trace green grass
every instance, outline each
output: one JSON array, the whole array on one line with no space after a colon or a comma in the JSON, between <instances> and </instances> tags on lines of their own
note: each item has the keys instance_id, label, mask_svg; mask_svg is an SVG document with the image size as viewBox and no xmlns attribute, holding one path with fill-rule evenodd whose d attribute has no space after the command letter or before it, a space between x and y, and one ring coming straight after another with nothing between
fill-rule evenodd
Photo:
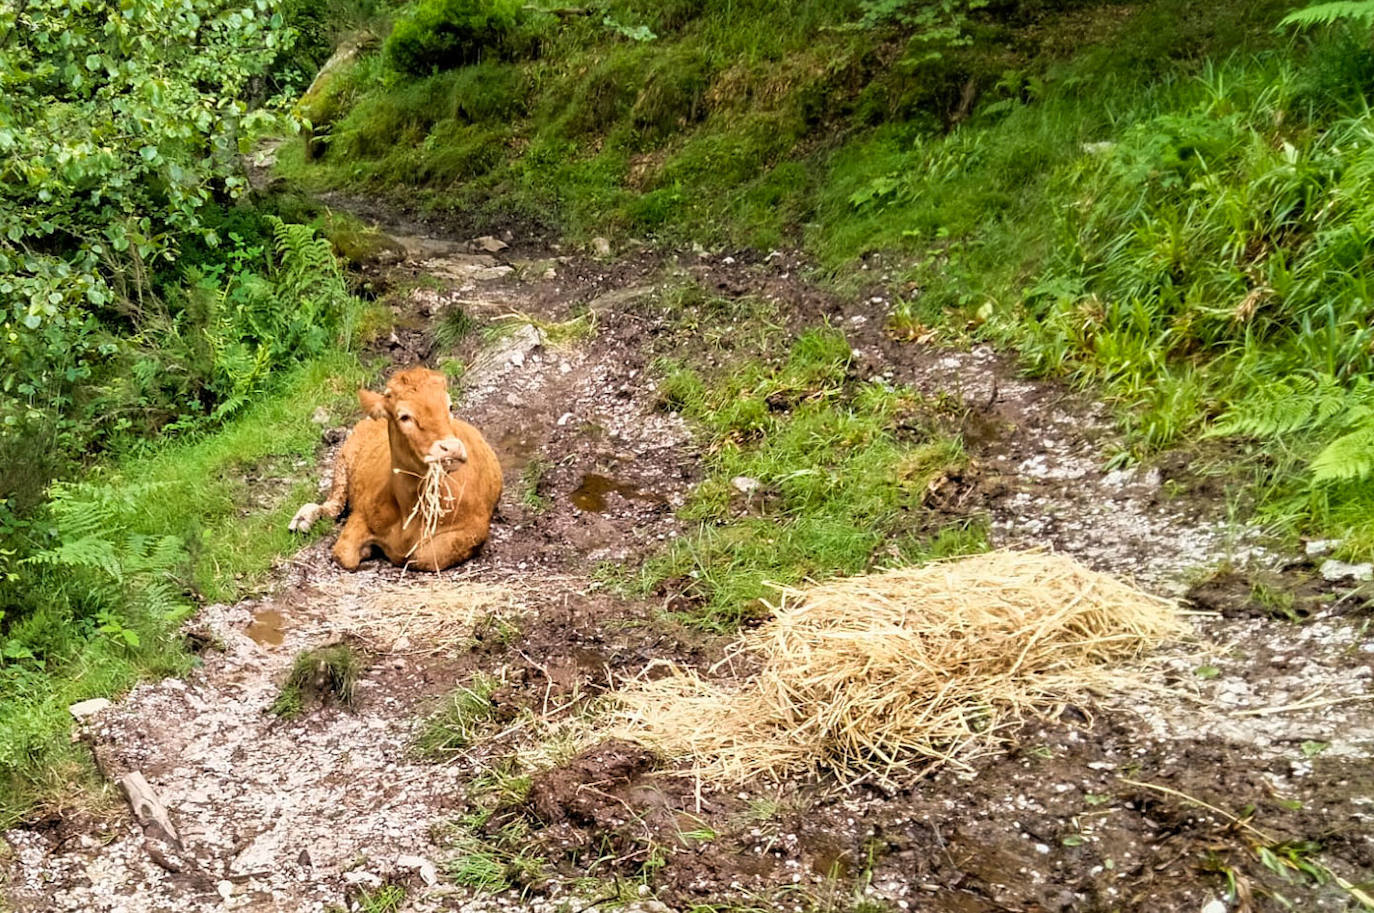
<instances>
[{"instance_id":1,"label":"green grass","mask_svg":"<svg viewBox=\"0 0 1374 913\"><path fill-rule=\"evenodd\" d=\"M441 759L467 748L481 731L484 725L494 718L495 708L490 696L499 686L498 680L478 672L469 685L457 689L447 697L443 706L428 719L416 742L415 748L424 755Z\"/></svg>"},{"instance_id":2,"label":"green grass","mask_svg":"<svg viewBox=\"0 0 1374 913\"><path fill-rule=\"evenodd\" d=\"M708 376L679 362L663 364L662 397L698 427L707 451L705 480L694 490L681 515L697 525L642 570L638 585L646 590L669 580L697 605L684 620L712 630L730 630L760 609L759 600L774 594L769 584L789 584L864 571L884 563L979 550L985 546L977 526L950 532L922 506L930 483L966 461L959 440L931 423L932 410L912 391L849 378L850 347L840 331L822 326L799 335L785 357L771 362L742 353L724 370Z\"/></svg>"},{"instance_id":3,"label":"green grass","mask_svg":"<svg viewBox=\"0 0 1374 913\"><path fill-rule=\"evenodd\" d=\"M304 650L297 655L290 671L270 709L272 713L287 720L300 716L310 705L334 703L350 708L354 702L357 682L367 665L367 659L353 644L343 642Z\"/></svg>"},{"instance_id":4,"label":"green grass","mask_svg":"<svg viewBox=\"0 0 1374 913\"><path fill-rule=\"evenodd\" d=\"M497 893L516 887L525 888L540 879L546 861L533 852L530 844L528 823L516 817L488 835L463 827L452 828L442 842L455 856L445 867L445 875L457 885L482 892Z\"/></svg>"},{"instance_id":5,"label":"green grass","mask_svg":"<svg viewBox=\"0 0 1374 913\"><path fill-rule=\"evenodd\" d=\"M132 484L160 485L160 496L143 501L132 521L138 529L179 534L188 544L192 558L192 580L200 597L209 602L233 601L261 587L274 557L296 548L300 539L287 531L287 522L302 502L315 499L316 488L296 462L314 459L320 445L320 428L310 417L322 405L337 422L353 418L356 390L371 378L352 355L340 353L314 361L285 375L276 389L219 431L162 446L148 445L143 453L118 462L112 470L93 475L98 484L115 487ZM255 492L245 477L249 474L296 476L301 480Z\"/></svg>"},{"instance_id":6,"label":"green grass","mask_svg":"<svg viewBox=\"0 0 1374 913\"><path fill-rule=\"evenodd\" d=\"M1274 28L1295 2L1149 0L1138 4L1000 5L973 13L960 43L933 46L917 29L852 27L872 4L803 2L764 16L760 0L660 4L615 0L604 11L618 23L648 26L656 38L637 43L589 16L546 33L537 59L495 60L415 79L390 75L374 54L340 77L329 153L317 164L285 149L282 172L306 184L397 190L497 227L513 218L550 224L575 240L602 234L761 248L801 243L840 288L860 288L878 277L905 292L892 328L904 336L979 336L1018 351L1031 373L1057 376L1111 400L1126 440L1113 462L1130 463L1215 433L1226 442L1212 468L1248 490L1261 520L1282 535L1343 537L1346 558L1374 552L1374 420L1360 380L1374 368L1374 264L1369 253L1374 73L1368 30L1333 28L1294 35ZM1285 397L1306 421L1243 423ZM849 568L863 543L837 534L826 549ZM1321 398L1282 388L1293 376L1340 394Z\"/></svg>"},{"instance_id":7,"label":"green grass","mask_svg":"<svg viewBox=\"0 0 1374 913\"><path fill-rule=\"evenodd\" d=\"M357 900L357 905L360 913L395 913L401 909L407 897L407 892L401 885L387 884L374 890L361 892Z\"/></svg>"},{"instance_id":8,"label":"green grass","mask_svg":"<svg viewBox=\"0 0 1374 913\"><path fill-rule=\"evenodd\" d=\"M525 466L522 472L519 488L521 504L528 510L535 514L542 513L548 509L551 502L549 497L540 490L545 475L550 467L545 460L536 456Z\"/></svg>"},{"instance_id":9,"label":"green grass","mask_svg":"<svg viewBox=\"0 0 1374 913\"><path fill-rule=\"evenodd\" d=\"M175 634L190 610L189 593L210 601L230 601L260 587L276 557L299 546L285 528L299 501L314 497L314 485L303 481L264 486L246 481L246 473L304 477L308 471L295 462L313 458L319 446L319 428L309 417L322 404L342 418L353 391L366 375L352 356L341 354L310 363L284 375L272 390L217 431L163 444L150 443L92 472L84 483L67 488L68 519L58 519L63 541L50 547L51 563L22 565L0 591L0 599L16 599L23 613L11 616L0 637L0 824L9 825L42 804L75 802L73 783L95 784L87 750L70 742L68 705L91 697L115 697L139 679L185 673L194 662Z\"/></svg>"}]
</instances>

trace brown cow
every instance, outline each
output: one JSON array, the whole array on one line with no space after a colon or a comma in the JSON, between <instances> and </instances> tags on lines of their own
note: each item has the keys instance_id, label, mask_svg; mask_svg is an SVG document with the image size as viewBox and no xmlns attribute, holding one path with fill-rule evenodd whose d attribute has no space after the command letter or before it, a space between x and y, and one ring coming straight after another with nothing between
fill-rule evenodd
<instances>
[{"instance_id":1,"label":"brown cow","mask_svg":"<svg viewBox=\"0 0 1374 913\"><path fill-rule=\"evenodd\" d=\"M441 570L471 557L488 537L490 520L502 490L502 474L495 454L475 427L452 417L446 379L442 374L419 367L399 371L390 378L383 395L360 389L359 400L368 417L354 427L337 457L330 495L323 504L305 504L289 524L292 531L305 532L322 516L335 519L347 505L350 512L332 552L345 569L355 570L375 545L393 562L427 570ZM424 478L434 462L446 469L441 505L432 537L424 537L425 520L416 508Z\"/></svg>"}]
</instances>

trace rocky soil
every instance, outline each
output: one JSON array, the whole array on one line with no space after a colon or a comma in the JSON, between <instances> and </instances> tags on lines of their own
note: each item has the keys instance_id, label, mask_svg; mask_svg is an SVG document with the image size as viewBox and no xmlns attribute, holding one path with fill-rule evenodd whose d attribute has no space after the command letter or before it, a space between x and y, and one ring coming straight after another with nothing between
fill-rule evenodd
<instances>
[{"instance_id":1,"label":"rocky soil","mask_svg":"<svg viewBox=\"0 0 1374 913\"><path fill-rule=\"evenodd\" d=\"M1370 610L1355 580L1324 581L1314 557L1286 555L1229 518L1223 495L1180 460L1126 472L1103 469L1116 434L1106 408L1048 383L1023 380L1005 355L896 341L883 332L890 301L881 289L845 298L812 287L797 257L621 251L614 258L514 238L479 241L391 213L379 215L395 242L360 267L362 280L396 311L396 329L376 351L391 362L461 360L456 411L483 430L502 458L507 488L490 544L476 561L424 579L375 562L346 575L328 561L329 536L285 561L269 594L232 606L207 606L192 625L203 662L187 679L149 682L79 726L110 783L138 771L164 806L173 834L128 814L57 813L9 833L5 899L15 911L582 910L592 906L643 909L1090 911L1354 910L1374 868L1374 718ZM722 791L676 776L637 745L598 739L592 724L599 694L660 658L706 668L725 644L666 621L658 604L615 597L599 583L607 566L631 567L687 530L675 513L701 472L691 430L657 403L651 359L696 344L673 328L659 304L661 287L688 278L719 295L779 301L797 328L826 320L848 335L857 371L960 402L971 467L939 505L949 515L986 518L995 545L1053 547L1161 593L1188 596L1199 636L1157 658L1153 692L1071 708L1052 724L1027 724L1005 753L898 786L840 789L825 782L763 783ZM325 706L289 721L267 712L300 649L347 640L367 659L355 707ZM415 739L448 692L481 677L498 685L483 738L436 759L415 751ZM456 307L499 332L439 345L435 330ZM512 768L533 776L516 801L490 805L491 783ZM337 430L323 429L319 472L326 472ZM439 639L427 605L451 613ZM1287 592L1282 614L1256 593ZM473 875L490 855L498 878Z\"/></svg>"}]
</instances>

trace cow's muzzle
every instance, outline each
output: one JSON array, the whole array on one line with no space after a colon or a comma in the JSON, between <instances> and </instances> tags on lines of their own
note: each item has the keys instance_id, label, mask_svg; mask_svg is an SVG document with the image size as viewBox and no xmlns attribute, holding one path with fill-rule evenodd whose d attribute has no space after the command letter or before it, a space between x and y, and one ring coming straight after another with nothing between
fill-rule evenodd
<instances>
[{"instance_id":1,"label":"cow's muzzle","mask_svg":"<svg viewBox=\"0 0 1374 913\"><path fill-rule=\"evenodd\" d=\"M423 460L427 463L439 463L445 466L468 461L468 455L466 447L462 440L456 437L452 437L436 440Z\"/></svg>"}]
</instances>

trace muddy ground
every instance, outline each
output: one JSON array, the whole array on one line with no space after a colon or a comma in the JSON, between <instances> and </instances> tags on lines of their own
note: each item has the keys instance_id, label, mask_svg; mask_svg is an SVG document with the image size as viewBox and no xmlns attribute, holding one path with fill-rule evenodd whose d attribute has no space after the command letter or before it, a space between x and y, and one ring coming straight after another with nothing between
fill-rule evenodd
<instances>
[{"instance_id":1,"label":"muddy ground","mask_svg":"<svg viewBox=\"0 0 1374 913\"><path fill-rule=\"evenodd\" d=\"M204 662L189 678L145 684L80 727L108 779L140 770L168 808L176 839L141 828L121 806L79 804L10 832L5 899L17 911L387 910L608 909L1087 911L1353 910L1374 869L1374 709L1369 701L1374 648L1368 603L1352 584L1321 581L1310 557L1288 554L1232 519L1226 489L1177 456L1126 473L1102 468L1117 438L1107 408L1050 383L1022 379L1008 355L897 341L884 331L892 301L881 282L852 297L820 290L795 254L621 250L612 259L518 237L496 254L469 252L466 234L399 213L366 212L397 241L359 267L359 284L394 311L395 330L375 344L375 357L391 363L463 361L456 411L483 430L501 456L507 487L490 543L478 559L435 579L375 563L346 575L328 561L329 534L284 562L269 593L233 606L206 606L191 628ZM987 522L995 546L1049 546L1165 594L1189 596L1198 638L1168 647L1154 665L1155 692L1067 707L1057 721L1024 725L1004 752L900 783L844 788L822 779L715 789L634 744L599 738L593 724L600 694L661 658L704 669L720 658L726 640L685 629L663 613L674 592L634 600L603 585L607 568L632 568L689 529L674 513L702 474L692 431L655 394L654 357L706 350L664 304L664 288L689 281L722 298L776 300L791 329L827 322L844 330L855 352L854 370L955 402L972 465L940 494L938 511ZM298 650L347 638L369 659L353 709L325 705L291 721L266 713ZM494 682L493 709L469 744L437 755L416 752L416 736L456 686ZM438 601L467 611L460 634L434 642L399 608ZM479 325L508 327L441 346L434 329L459 306ZM322 426L320 464L299 471L326 474L341 415Z\"/></svg>"}]
</instances>

